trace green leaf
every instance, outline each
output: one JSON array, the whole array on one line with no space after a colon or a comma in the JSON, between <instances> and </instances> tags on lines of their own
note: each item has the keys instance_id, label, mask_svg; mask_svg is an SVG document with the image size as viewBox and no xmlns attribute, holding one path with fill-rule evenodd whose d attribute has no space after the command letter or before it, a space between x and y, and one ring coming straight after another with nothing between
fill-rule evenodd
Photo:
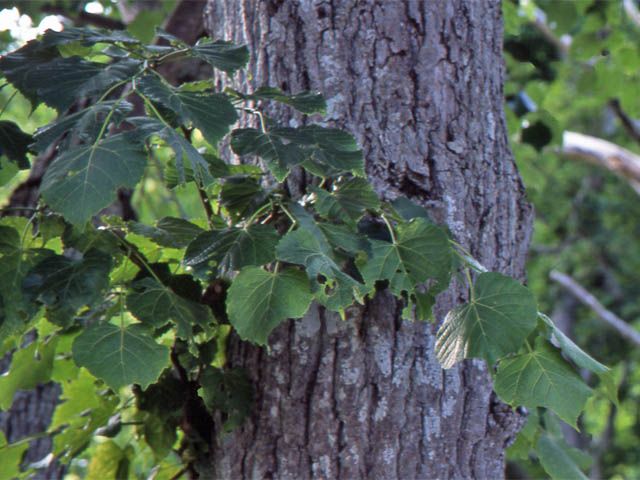
<instances>
[{"instance_id":1,"label":"green leaf","mask_svg":"<svg viewBox=\"0 0 640 480\"><path fill-rule=\"evenodd\" d=\"M260 266L275 260L274 250L278 241L278 234L271 225L251 225L243 228L233 228L203 232L195 240L189 244L185 254L185 265L195 265L213 260L222 271L239 270L246 266Z\"/></svg>"},{"instance_id":2,"label":"green leaf","mask_svg":"<svg viewBox=\"0 0 640 480\"><path fill-rule=\"evenodd\" d=\"M446 316L437 334L436 343L436 354L443 368L450 368L457 362L464 358L481 357L492 365L500 358L519 350L528 335L536 326L537 308L535 299L529 290L513 279L497 273L480 273L473 287L470 301L450 311Z\"/></svg>"},{"instance_id":3,"label":"green leaf","mask_svg":"<svg viewBox=\"0 0 640 480\"><path fill-rule=\"evenodd\" d=\"M391 205L398 215L406 221L409 221L415 218L422 218L430 222L431 220L426 209L423 207L413 202L407 198L401 196L392 201Z\"/></svg>"},{"instance_id":4,"label":"green leaf","mask_svg":"<svg viewBox=\"0 0 640 480\"><path fill-rule=\"evenodd\" d=\"M206 407L211 411L222 411L227 418L223 426L223 431L228 432L241 425L244 420L251 413L252 401L252 386L245 372L239 369L221 370L207 367L200 378L200 387L197 392L203 399Z\"/></svg>"},{"instance_id":5,"label":"green leaf","mask_svg":"<svg viewBox=\"0 0 640 480\"><path fill-rule=\"evenodd\" d=\"M254 154L265 160L269 169L276 179L280 182L284 181L290 171L293 167L302 163L308 158L308 153L294 144L284 144L278 136L270 131L264 133L252 128L234 129L231 138L231 146L234 152L238 155L243 155Z\"/></svg>"},{"instance_id":6,"label":"green leaf","mask_svg":"<svg viewBox=\"0 0 640 480\"><path fill-rule=\"evenodd\" d=\"M57 338L55 337L47 342L43 342L35 341L26 347L16 351L13 355L9 371L0 377L0 410L7 410L12 404L15 393L19 390L30 390L35 388L40 384L50 382L54 356L57 344Z\"/></svg>"},{"instance_id":7,"label":"green leaf","mask_svg":"<svg viewBox=\"0 0 640 480\"><path fill-rule=\"evenodd\" d=\"M138 40L126 34L126 32L119 30L110 30L90 28L85 28L65 26L64 30L59 32L52 30L47 30L42 36L41 41L43 46L55 46L78 42L84 45L93 45L97 43L111 43L134 44L140 44Z\"/></svg>"},{"instance_id":8,"label":"green leaf","mask_svg":"<svg viewBox=\"0 0 640 480\"><path fill-rule=\"evenodd\" d=\"M170 452L177 439L176 426L165 419L153 414L147 414L144 421L143 432L145 440L149 446L153 451L155 460L160 460L166 457Z\"/></svg>"},{"instance_id":9,"label":"green leaf","mask_svg":"<svg viewBox=\"0 0 640 480\"><path fill-rule=\"evenodd\" d=\"M352 178L345 181L339 182L335 185L331 193L316 187L311 187L311 191L316 195L314 206L317 212L322 216L329 219L341 221L353 226L369 210L374 210L378 209L380 205L380 201L367 180L362 178Z\"/></svg>"},{"instance_id":10,"label":"green leaf","mask_svg":"<svg viewBox=\"0 0 640 480\"><path fill-rule=\"evenodd\" d=\"M265 346L270 332L287 318L300 318L305 314L311 302L312 297L308 280L304 273L296 269L286 268L277 272L268 272L258 267L247 267L240 272L233 282L227 293L227 310L230 322L241 338Z\"/></svg>"},{"instance_id":11,"label":"green leaf","mask_svg":"<svg viewBox=\"0 0 640 480\"><path fill-rule=\"evenodd\" d=\"M83 225L94 215L114 201L118 188L133 188L142 176L146 163L146 155L143 145L131 142L131 134L118 134L89 146L78 147L65 152L54 160L44 175L41 187L41 194L50 207L64 216L66 220L76 225Z\"/></svg>"},{"instance_id":12,"label":"green leaf","mask_svg":"<svg viewBox=\"0 0 640 480\"><path fill-rule=\"evenodd\" d=\"M548 316L538 312L539 317L541 317L546 324L551 327L553 336L564 354L578 366L588 370L598 375L604 386L607 396L614 404L618 405L617 387L611 369L600 363L586 353L559 329Z\"/></svg>"},{"instance_id":13,"label":"green leaf","mask_svg":"<svg viewBox=\"0 0 640 480\"><path fill-rule=\"evenodd\" d=\"M137 87L148 99L158 103L176 113L183 123L192 122L194 126L200 130L207 141L213 146L228 133L230 125L238 121L236 111L226 95L221 94L181 91L175 89L161 80L156 75L146 75L137 82Z\"/></svg>"},{"instance_id":14,"label":"green leaf","mask_svg":"<svg viewBox=\"0 0 640 480\"><path fill-rule=\"evenodd\" d=\"M575 448L570 447L563 439L558 439L546 434L539 437L535 450L542 466L552 479L557 480L575 479L578 480L587 480L588 478L579 467L578 462L583 462L585 456L587 460L591 460L586 454Z\"/></svg>"},{"instance_id":15,"label":"green leaf","mask_svg":"<svg viewBox=\"0 0 640 480\"><path fill-rule=\"evenodd\" d=\"M0 480L13 480L21 476L21 471L20 466L22 463L22 459L25 452L29 446L29 442L25 442L23 441L16 444L8 444L4 433L0 430L0 465L2 465L2 469L0 469Z\"/></svg>"},{"instance_id":16,"label":"green leaf","mask_svg":"<svg viewBox=\"0 0 640 480\"><path fill-rule=\"evenodd\" d=\"M235 220L247 217L266 202L267 196L257 180L251 177L242 176L240 177L233 177L227 178L222 186L220 195L221 203Z\"/></svg>"},{"instance_id":17,"label":"green leaf","mask_svg":"<svg viewBox=\"0 0 640 480\"><path fill-rule=\"evenodd\" d=\"M137 222L130 222L129 225L131 232L144 236L152 240L159 245L171 248L183 248L193 241L195 237L204 232L202 228L184 219L172 217L164 217L157 222L155 227Z\"/></svg>"},{"instance_id":18,"label":"green leaf","mask_svg":"<svg viewBox=\"0 0 640 480\"><path fill-rule=\"evenodd\" d=\"M63 326L67 325L77 310L86 305L90 305L102 299L104 290L108 287L110 270L112 265L110 255L93 249L86 252L81 259L74 259L59 255L52 255L39 262L26 276L23 283L23 291L27 297L44 305L59 314L55 318L64 319Z\"/></svg>"},{"instance_id":19,"label":"green leaf","mask_svg":"<svg viewBox=\"0 0 640 480\"><path fill-rule=\"evenodd\" d=\"M111 388L117 391L121 387L133 384L138 384L144 389L150 384L156 381L162 371L168 366L169 352L168 348L155 342L152 337L147 335L141 325L131 325L127 327L118 327L109 323L91 325L80 335L75 339L72 349L73 358L78 365L86 367L93 375L104 380Z\"/></svg>"},{"instance_id":20,"label":"green leaf","mask_svg":"<svg viewBox=\"0 0 640 480\"><path fill-rule=\"evenodd\" d=\"M502 400L512 405L523 405L529 408L544 407L549 408L558 414L563 420L576 428L576 421L591 393L590 389L570 365L563 359L558 350L554 348L542 338L537 338L534 349L515 356L500 360L494 384L495 390Z\"/></svg>"},{"instance_id":21,"label":"green leaf","mask_svg":"<svg viewBox=\"0 0 640 480\"><path fill-rule=\"evenodd\" d=\"M303 265L312 284L312 290L321 304L334 311L340 311L353 303L354 298L361 299L360 288L364 286L342 271L331 256L331 251L324 247L311 232L302 227L285 235L277 245L277 256L278 260L296 264ZM322 281L318 280L321 275Z\"/></svg>"},{"instance_id":22,"label":"green leaf","mask_svg":"<svg viewBox=\"0 0 640 480\"><path fill-rule=\"evenodd\" d=\"M95 141L109 112L113 111L110 121L117 124L132 111L133 105L125 101L108 101L95 104L72 114L61 117L56 121L36 130L33 138L34 142L32 146L36 152L41 153L63 134L69 132L67 143L73 145L80 143L91 143Z\"/></svg>"},{"instance_id":23,"label":"green leaf","mask_svg":"<svg viewBox=\"0 0 640 480\"><path fill-rule=\"evenodd\" d=\"M0 154L6 155L7 158L17 165L18 168L23 169L29 168L30 164L27 155L32 138L31 135L24 133L16 123L9 121L0 121Z\"/></svg>"},{"instance_id":24,"label":"green leaf","mask_svg":"<svg viewBox=\"0 0 640 480\"><path fill-rule=\"evenodd\" d=\"M360 252L365 252L368 256L372 253L370 243L368 239L354 231L346 225L341 225L325 222L317 222L317 226L332 247L335 249L341 250L350 254L354 255Z\"/></svg>"},{"instance_id":25,"label":"green leaf","mask_svg":"<svg viewBox=\"0 0 640 480\"><path fill-rule=\"evenodd\" d=\"M87 473L86 480L96 480L115 479L128 478L128 475L122 476L122 462L129 462L124 450L111 440L106 441L98 444L93 451L90 460Z\"/></svg>"},{"instance_id":26,"label":"green leaf","mask_svg":"<svg viewBox=\"0 0 640 480\"><path fill-rule=\"evenodd\" d=\"M0 188L6 185L18 174L19 170L18 166L13 162L9 160L7 156L0 155Z\"/></svg>"},{"instance_id":27,"label":"green leaf","mask_svg":"<svg viewBox=\"0 0 640 480\"><path fill-rule=\"evenodd\" d=\"M263 86L257 89L253 94L244 96L244 98L257 100L261 99L274 100L288 105L305 114L312 114L317 113L325 115L327 106L322 94L318 92L311 92L307 91L292 95L288 95L276 88Z\"/></svg>"},{"instance_id":28,"label":"green leaf","mask_svg":"<svg viewBox=\"0 0 640 480\"><path fill-rule=\"evenodd\" d=\"M358 261L358 267L366 283L372 288L377 281L389 280L389 287L394 294L399 296L404 292L412 292L416 286L430 279L440 279L448 277L451 265L451 250L447 236L440 228L420 218L409 223L398 225L396 242L387 242L379 240L372 240L372 257L366 262Z\"/></svg>"},{"instance_id":29,"label":"green leaf","mask_svg":"<svg viewBox=\"0 0 640 480\"><path fill-rule=\"evenodd\" d=\"M249 52L246 46L242 45L235 45L229 42L217 40L215 41L204 40L199 42L192 48L190 53L194 56L209 63L218 69L231 73L245 66L249 59Z\"/></svg>"},{"instance_id":30,"label":"green leaf","mask_svg":"<svg viewBox=\"0 0 640 480\"><path fill-rule=\"evenodd\" d=\"M211 311L206 305L200 304L176 294L168 287L159 283L152 278L144 278L133 284L134 292L128 295L126 301L127 307L133 315L142 322L157 328L162 327L171 319L177 326L177 334L180 338L187 339L191 337L193 327L198 325L206 329L209 324L213 322L213 317Z\"/></svg>"},{"instance_id":31,"label":"green leaf","mask_svg":"<svg viewBox=\"0 0 640 480\"><path fill-rule=\"evenodd\" d=\"M54 412L49 431L54 432L66 427L54 437L54 445L52 453L59 455L66 461L70 460L86 447L97 429L107 424L114 412L119 400L117 396L105 393L104 386L99 387L95 386L95 378L84 369L80 369L77 377L61 382L62 390L60 401Z\"/></svg>"}]
</instances>

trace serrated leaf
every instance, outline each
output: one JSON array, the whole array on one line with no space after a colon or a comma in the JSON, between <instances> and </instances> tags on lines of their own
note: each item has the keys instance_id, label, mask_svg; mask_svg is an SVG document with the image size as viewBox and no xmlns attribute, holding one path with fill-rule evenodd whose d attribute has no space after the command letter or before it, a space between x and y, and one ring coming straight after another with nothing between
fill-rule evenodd
<instances>
[{"instance_id":1,"label":"serrated leaf","mask_svg":"<svg viewBox=\"0 0 640 480\"><path fill-rule=\"evenodd\" d=\"M72 349L73 358L77 365L87 368L95 376L103 380L113 389L117 391L121 387L133 384L138 384L144 389L150 384L156 381L162 371L168 366L169 354L168 348L155 342L155 340L147 334L142 326L134 324L127 327L120 327L107 323L89 326L75 339Z\"/></svg>"},{"instance_id":2,"label":"serrated leaf","mask_svg":"<svg viewBox=\"0 0 640 480\"><path fill-rule=\"evenodd\" d=\"M296 269L286 268L277 272L268 272L258 267L247 267L240 272L233 282L227 293L227 310L230 322L241 338L265 346L270 332L287 318L300 318L305 314L312 300L308 279L304 273Z\"/></svg>"},{"instance_id":3,"label":"serrated leaf","mask_svg":"<svg viewBox=\"0 0 640 480\"><path fill-rule=\"evenodd\" d=\"M206 305L200 304L176 294L168 287L158 283L154 278L144 278L133 284L134 291L127 296L126 303L127 307L132 314L142 322L157 328L162 327L171 319L177 326L177 334L180 338L187 339L191 337L193 327L197 325L206 328L213 320L212 313Z\"/></svg>"},{"instance_id":4,"label":"serrated leaf","mask_svg":"<svg viewBox=\"0 0 640 480\"><path fill-rule=\"evenodd\" d=\"M236 70L245 66L249 59L249 52L246 46L242 45L237 45L227 42L218 40L214 41L199 41L191 50L192 55L203 60L216 68L224 71L228 73L232 73Z\"/></svg>"},{"instance_id":5,"label":"serrated leaf","mask_svg":"<svg viewBox=\"0 0 640 480\"><path fill-rule=\"evenodd\" d=\"M277 88L271 87L260 87L252 94L244 97L248 99L263 99L274 100L288 105L305 114L315 114L313 113L326 114L327 105L321 93L306 91L291 95L286 94Z\"/></svg>"},{"instance_id":6,"label":"serrated leaf","mask_svg":"<svg viewBox=\"0 0 640 480\"><path fill-rule=\"evenodd\" d=\"M51 341L45 342L40 342L36 341L24 348L17 350L13 355L10 368L8 372L0 376L0 410L7 410L12 404L15 393L19 390L30 390L35 388L40 384L50 382L54 356L57 344L57 338L54 337Z\"/></svg>"},{"instance_id":7,"label":"serrated leaf","mask_svg":"<svg viewBox=\"0 0 640 480\"><path fill-rule=\"evenodd\" d=\"M312 291L321 304L334 311L340 311L353 303L355 298L359 300L362 296L360 289L365 286L343 272L332 257L330 250L323 246L312 233L305 229L300 228L285 235L278 244L276 252L278 260L296 264L303 265L312 284ZM320 275L323 279L322 283L319 279Z\"/></svg>"},{"instance_id":8,"label":"serrated leaf","mask_svg":"<svg viewBox=\"0 0 640 480\"><path fill-rule=\"evenodd\" d=\"M265 160L267 166L276 179L280 182L284 181L291 169L305 161L308 157L308 153L296 145L291 143L285 145L277 135L270 131L262 132L252 128L235 129L231 136L231 146L234 152L238 155L243 155L254 154Z\"/></svg>"},{"instance_id":9,"label":"serrated leaf","mask_svg":"<svg viewBox=\"0 0 640 480\"><path fill-rule=\"evenodd\" d=\"M27 156L32 139L31 135L24 133L16 123L9 121L0 121L0 154L4 155L21 169L29 168L30 165Z\"/></svg>"},{"instance_id":10,"label":"serrated leaf","mask_svg":"<svg viewBox=\"0 0 640 480\"><path fill-rule=\"evenodd\" d=\"M142 144L132 142L132 135L124 133L113 136L92 145L79 147L66 151L54 160L44 175L40 191L47 204L54 210L60 213L71 223L82 226L94 215L114 201L118 188L133 188L142 176L146 165L146 154Z\"/></svg>"},{"instance_id":11,"label":"serrated leaf","mask_svg":"<svg viewBox=\"0 0 640 480\"><path fill-rule=\"evenodd\" d=\"M451 250L447 236L440 228L422 219L416 219L409 223L398 225L396 242L387 242L379 240L371 240L372 256L367 262L359 262L358 267L366 283L372 287L377 281L389 280L389 287L394 294L399 296L404 292L412 292L416 286L430 279L440 280L448 277L451 264Z\"/></svg>"},{"instance_id":12,"label":"serrated leaf","mask_svg":"<svg viewBox=\"0 0 640 480\"><path fill-rule=\"evenodd\" d=\"M549 408L565 421L576 428L576 421L592 391L580 377L562 357L559 351L541 338L538 338L534 349L515 356L500 360L494 383L494 388L502 400L512 405L523 405L529 408L544 407Z\"/></svg>"},{"instance_id":13,"label":"serrated leaf","mask_svg":"<svg viewBox=\"0 0 640 480\"><path fill-rule=\"evenodd\" d=\"M605 391L608 397L614 404L618 405L617 387L611 369L598 362L585 352L560 330L547 315L541 313L537 314L542 318L545 323L551 327L553 336L564 354L581 368L586 369L598 375L605 387Z\"/></svg>"},{"instance_id":14,"label":"serrated leaf","mask_svg":"<svg viewBox=\"0 0 640 480\"><path fill-rule=\"evenodd\" d=\"M172 217L164 217L157 222L155 226L152 226L137 222L129 222L131 232L144 236L152 240L159 245L171 248L183 248L193 241L195 237L204 232L202 228L184 219Z\"/></svg>"},{"instance_id":15,"label":"serrated leaf","mask_svg":"<svg viewBox=\"0 0 640 480\"><path fill-rule=\"evenodd\" d=\"M236 122L237 118L236 111L226 95L221 94L183 91L177 90L165 83L154 75L146 75L137 82L137 88L149 99L176 113L183 123L192 122L194 126L200 130L207 141L215 146L219 140L228 133L230 125Z\"/></svg>"},{"instance_id":16,"label":"serrated leaf","mask_svg":"<svg viewBox=\"0 0 640 480\"><path fill-rule=\"evenodd\" d=\"M104 387L96 387L94 378L84 369L80 369L77 377L61 382L62 390L60 401L55 410L48 431L55 432L64 427L61 432L54 437L52 454L59 455L67 462L85 448L97 429L107 424L109 419L113 414L118 403L118 398L114 395L104 394Z\"/></svg>"},{"instance_id":17,"label":"serrated leaf","mask_svg":"<svg viewBox=\"0 0 640 480\"><path fill-rule=\"evenodd\" d=\"M578 461L591 460L586 454L575 448L570 447L563 439L557 439L547 434L541 435L536 445L535 451L539 459L542 466L553 480L564 480L568 479L577 480L586 480L589 478L581 471Z\"/></svg>"},{"instance_id":18,"label":"serrated leaf","mask_svg":"<svg viewBox=\"0 0 640 480\"><path fill-rule=\"evenodd\" d=\"M447 314L437 334L436 343L436 354L443 368L449 368L462 359L475 357L484 358L491 366L500 358L519 350L528 335L536 326L537 308L535 299L529 290L512 278L492 272L479 275L472 290L472 297L468 303L455 308Z\"/></svg>"},{"instance_id":19,"label":"serrated leaf","mask_svg":"<svg viewBox=\"0 0 640 480\"><path fill-rule=\"evenodd\" d=\"M312 186L311 191L317 196L314 205L317 212L322 216L329 219L341 221L353 225L369 210L376 210L380 205L380 201L367 180L362 178L353 178L337 183L331 192Z\"/></svg>"},{"instance_id":20,"label":"serrated leaf","mask_svg":"<svg viewBox=\"0 0 640 480\"><path fill-rule=\"evenodd\" d=\"M185 265L196 265L204 262L215 261L219 268L224 271L239 270L246 266L260 266L275 260L274 250L278 241L278 235L274 228L268 225L251 225L244 228L233 228L203 232L194 241L189 244L185 254Z\"/></svg>"},{"instance_id":21,"label":"serrated leaf","mask_svg":"<svg viewBox=\"0 0 640 480\"><path fill-rule=\"evenodd\" d=\"M46 306L51 310L57 313L56 318L60 320L65 327L71 319L74 313L83 306L92 304L102 298L102 294L109 284L109 273L111 269L111 256L97 250L88 250L81 259L73 259L59 255L50 255L32 268L23 280L23 291L27 297Z\"/></svg>"},{"instance_id":22,"label":"serrated leaf","mask_svg":"<svg viewBox=\"0 0 640 480\"><path fill-rule=\"evenodd\" d=\"M41 153L63 134L69 131L69 144L73 145L79 143L92 143L96 139L109 112L113 111L110 122L118 123L132 111L133 105L125 101L108 101L95 104L75 113L61 117L56 121L36 130L33 138L34 142L32 146L37 152Z\"/></svg>"}]
</instances>

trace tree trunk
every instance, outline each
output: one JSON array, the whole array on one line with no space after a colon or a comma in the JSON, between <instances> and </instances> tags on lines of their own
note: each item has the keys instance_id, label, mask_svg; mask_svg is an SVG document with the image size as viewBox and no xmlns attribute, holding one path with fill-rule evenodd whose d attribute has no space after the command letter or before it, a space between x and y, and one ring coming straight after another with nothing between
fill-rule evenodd
<instances>
[{"instance_id":1,"label":"tree trunk","mask_svg":"<svg viewBox=\"0 0 640 480\"><path fill-rule=\"evenodd\" d=\"M499 0L382 1L208 0L204 23L212 37L248 44L252 55L247 73L233 79L245 89L264 85L277 86L287 91L320 90L329 101L329 123L352 131L364 148L368 175L380 197L408 196L428 207L435 221L446 223L456 240L468 248L486 267L522 279L532 217L507 141L503 107L502 23ZM389 293L380 294L363 308L351 308L345 321L316 307L302 320L285 324L272 333L269 351L232 339L228 356L231 365L245 367L255 385L255 412L242 428L219 438L208 467L217 478L376 478L498 478L504 476L504 450L522 423L522 417L494 399L486 367L476 360L443 372L433 354L436 325L400 321L400 307ZM466 296L464 289L456 284L438 299L437 317ZM270 112L284 123L301 121L276 108Z\"/></svg>"}]
</instances>

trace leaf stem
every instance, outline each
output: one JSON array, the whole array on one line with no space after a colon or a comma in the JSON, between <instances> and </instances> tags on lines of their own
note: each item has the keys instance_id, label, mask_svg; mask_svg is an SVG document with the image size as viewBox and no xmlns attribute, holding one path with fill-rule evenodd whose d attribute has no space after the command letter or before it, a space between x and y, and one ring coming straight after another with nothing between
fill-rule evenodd
<instances>
[{"instance_id":1,"label":"leaf stem","mask_svg":"<svg viewBox=\"0 0 640 480\"><path fill-rule=\"evenodd\" d=\"M135 264L140 268L148 271L149 273L160 285L165 286L164 282L160 279L144 257L137 249L137 248L125 239L112 230L107 230L110 231L122 245L126 250L128 258Z\"/></svg>"},{"instance_id":2,"label":"leaf stem","mask_svg":"<svg viewBox=\"0 0 640 480\"><path fill-rule=\"evenodd\" d=\"M8 107L18 92L18 90L15 90L11 95L5 104L0 111L0 118L4 113L5 111Z\"/></svg>"},{"instance_id":3,"label":"leaf stem","mask_svg":"<svg viewBox=\"0 0 640 480\"><path fill-rule=\"evenodd\" d=\"M465 268L465 273L469 287L471 303L475 301L475 292L471 275L471 271L469 268Z\"/></svg>"},{"instance_id":4,"label":"leaf stem","mask_svg":"<svg viewBox=\"0 0 640 480\"><path fill-rule=\"evenodd\" d=\"M260 216L263 212L269 208L273 208L273 202L271 201L258 209L257 209L246 222L247 226L252 224L255 219Z\"/></svg>"},{"instance_id":5,"label":"leaf stem","mask_svg":"<svg viewBox=\"0 0 640 480\"><path fill-rule=\"evenodd\" d=\"M381 214L380 217L382 218L386 225L389 231L393 244L397 244L397 241L394 230L391 224L384 214Z\"/></svg>"},{"instance_id":6,"label":"leaf stem","mask_svg":"<svg viewBox=\"0 0 640 480\"><path fill-rule=\"evenodd\" d=\"M206 214L208 224L210 229L213 229L214 224L213 220L215 216L213 209L211 205L210 200L206 192L200 183L196 180L195 182L200 199Z\"/></svg>"}]
</instances>

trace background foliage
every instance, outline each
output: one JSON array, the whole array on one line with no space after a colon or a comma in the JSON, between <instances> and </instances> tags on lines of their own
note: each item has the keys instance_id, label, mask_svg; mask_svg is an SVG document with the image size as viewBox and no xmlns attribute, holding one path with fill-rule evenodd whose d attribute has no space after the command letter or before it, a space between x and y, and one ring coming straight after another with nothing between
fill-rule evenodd
<instances>
[{"instance_id":1,"label":"background foliage","mask_svg":"<svg viewBox=\"0 0 640 480\"><path fill-rule=\"evenodd\" d=\"M586 132L637 150L608 105L616 97L630 116L640 116L632 84L638 80L638 26L628 19L621 2L506 2L507 115L514 152L538 214L529 271L530 285L538 296L538 309L556 314L571 300L547 278L552 268L572 274L623 318L635 318L634 285L637 200L625 181L602 170L567 160L561 153L563 130ZM249 174L206 191L213 198L221 198L233 222L261 215L259 203L250 204L259 191L253 178L260 170L240 166L233 172L216 160L214 147L222 132L209 128L221 122L192 100L203 90L202 84L175 91L147 76L138 84L153 120L137 124L139 131L154 131L167 147L155 149L133 196L138 222L126 226L116 219L107 220L110 229L128 228L126 239L153 264L172 265L173 277L187 273L176 268L180 262L203 275L202 263L219 265L224 270L242 270L228 294L257 301L274 292L277 301L306 283L302 271L307 273L312 286L289 300L273 304L266 317L253 319L254 311L233 311L247 304L238 301L228 314L249 322L234 325L240 335L263 344L269 331L254 329L257 322L274 326L283 318L301 316L313 295L330 308L341 310L366 292L358 292L357 279L371 285L383 278L400 297L426 276L408 259L412 244L432 238L435 259L448 258L448 251L426 221L403 222L422 213L409 204L395 204L397 245L379 239L371 242L371 262L353 254L363 249L362 241L348 232L365 210L378 211L379 203L358 176L336 182L336 189L315 188L315 212L326 220L314 226L303 209L291 212L300 224L315 229L316 236L299 227L281 239L272 259L265 248L248 258L252 245L277 245L273 233L253 224L250 236L235 228L203 232L217 221L205 215L194 180L200 160L214 177ZM62 403L56 411L49 431L56 434L54 448L62 460L71 461L71 472L94 479L128 474L138 477L170 478L183 469L184 451L176 455L189 432L179 429L181 404L172 375L145 377L148 370L113 369L108 359L114 334L134 351L145 351L149 367L167 365L172 336L156 330L159 341L150 343L134 318L161 329L170 318L176 325L178 338L190 338L192 326L211 315L189 300L189 290L177 288L160 269L139 278L142 268L126 261L113 265L99 253L119 246L98 231L83 238L53 216L40 222L40 237L28 245L29 234L16 239L24 247L59 249L71 245L85 253L80 263L58 256L28 265L32 280L21 294L47 305L47 321L37 312L29 312L41 339L47 338L80 308L82 323L106 315L119 315L120 326L101 322L82 331L73 328L60 331L50 341L35 342L15 353L10 375L0 379L0 409L10 406L14 392L50 378L63 384ZM605 397L612 392L610 375L540 317L539 328L561 345L565 358L541 337L500 363L495 388L504 400L529 407L529 422L509 454L520 474L575 478L590 472L595 476L635 478L640 461L633 447L639 434L637 353L574 301L570 309L571 324L562 328L577 343L614 369L615 381L620 384L620 404L616 408ZM227 428L234 428L250 408L250 389L241 372L222 370L228 326L223 323L175 353L189 369L208 364L198 375L199 396L210 411L221 411ZM492 362L517 348L536 320L497 343L463 327L478 312L493 290L513 289L523 311L503 311L515 318L535 318L536 305L522 301L524 293L506 279L480 274L472 302L450 313L439 336L441 362L447 366L459 359L461 349ZM358 175L357 147L347 137L317 138L321 132L307 131L304 137L289 137L267 122L268 128L235 130L230 143L236 154L260 156L280 181L309 144L341 146L340 165L351 165ZM30 101L7 86L0 93L5 110L1 120L14 120L27 134L55 119L56 111L41 104L29 115ZM46 201L73 223L81 224L95 209L80 196L69 204L59 203L55 170L42 190ZM249 98L238 92L228 94L239 100L275 99L308 114L322 109L322 103L315 95L289 96L265 88ZM96 302L103 289L101 269L109 270L112 284L134 281L125 301L112 301L86 312L81 308ZM146 43L154 36L151 27L165 18L169 2L162 9L141 12L128 27L129 33ZM534 364L572 390L571 402L526 387L539 373ZM3 157L0 173L0 205L26 174ZM0 437L0 455L6 465L16 465L28 444L24 442L4 446ZM89 2L57 2L56 7L77 22ZM59 42L65 57L95 55L76 42ZM412 296L418 316L425 316L432 299L416 290ZM162 117L172 126L190 121L198 130L184 137L157 121ZM291 265L278 273L253 267L276 258ZM333 278L338 289L324 299L317 278ZM330 161L305 167L323 177L334 174ZM338 262L352 256L362 278L344 272ZM26 220L13 219L2 224L16 233L28 231ZM34 2L19 7L37 21L45 14ZM9 232L0 242L6 259L16 245ZM105 0L102 15L118 22L122 15ZM54 285L72 278L65 298L59 298ZM64 110L68 101L56 95L47 103ZM5 52L18 47L13 36L5 35ZM2 346L3 353L14 348L20 339L11 337ZM423 264L445 274L450 265L435 266L425 257ZM526 378L522 386L510 379L512 371ZM579 434L563 425L560 418L581 428ZM572 37L568 50L562 47L563 34ZM144 317L151 307L167 314ZM589 385L605 392L590 398ZM581 368L581 379L564 359ZM224 70L240 64L213 63ZM82 354L104 348L104 356ZM119 152L122 138L110 137ZM88 209L76 218L79 203ZM70 158L63 170L68 167L83 156ZM98 383L80 364L106 383ZM583 402L587 411L575 421ZM194 52L208 58L204 47ZM192 147L208 149L203 156ZM29 376L15 369L23 365ZM393 265L375 259L393 259ZM9 478L18 472L1 472ZM122 389L133 382L141 386Z\"/></svg>"}]
</instances>

